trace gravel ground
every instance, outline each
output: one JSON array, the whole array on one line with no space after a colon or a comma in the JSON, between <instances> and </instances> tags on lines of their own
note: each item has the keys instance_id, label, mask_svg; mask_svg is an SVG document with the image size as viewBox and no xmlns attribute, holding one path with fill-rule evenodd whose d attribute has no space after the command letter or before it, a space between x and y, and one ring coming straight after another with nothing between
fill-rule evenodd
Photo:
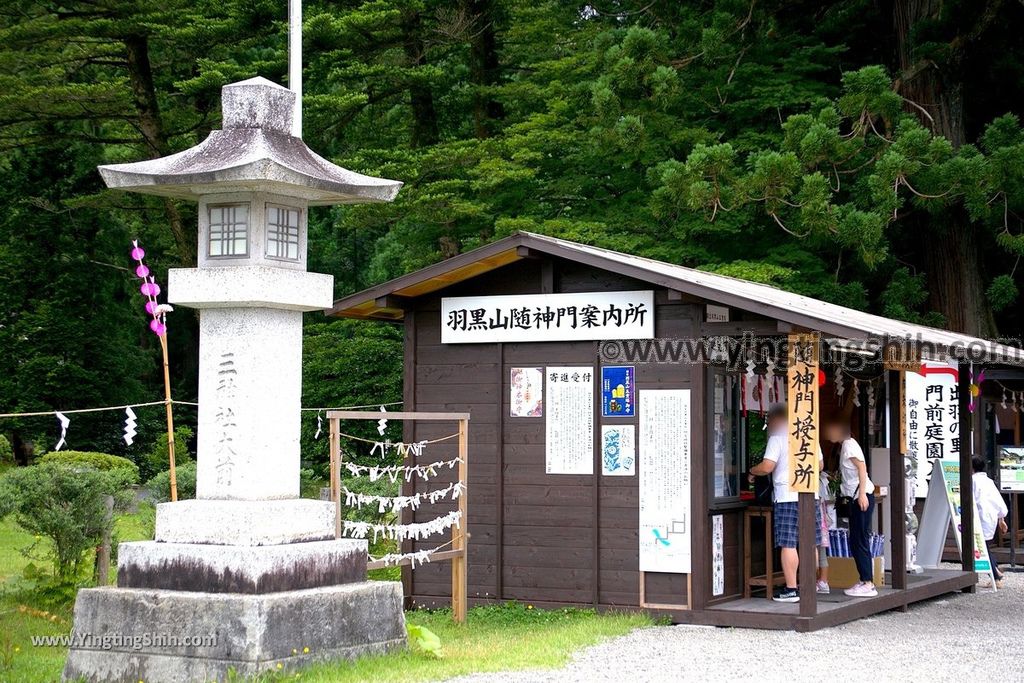
<instances>
[{"instance_id":1,"label":"gravel ground","mask_svg":"<svg viewBox=\"0 0 1024 683\"><path fill-rule=\"evenodd\" d=\"M639 630L578 652L567 666L556 670L482 674L453 679L461 683L608 681L631 683L638 681L736 681L746 677L756 681L854 680L915 682L987 680L1024 681L1024 661L1017 649L1024 604L1024 573L1007 572L1003 589L996 593L980 588L976 594L952 594L912 605L907 613L890 612L809 634L690 626L666 626Z\"/></svg>"}]
</instances>

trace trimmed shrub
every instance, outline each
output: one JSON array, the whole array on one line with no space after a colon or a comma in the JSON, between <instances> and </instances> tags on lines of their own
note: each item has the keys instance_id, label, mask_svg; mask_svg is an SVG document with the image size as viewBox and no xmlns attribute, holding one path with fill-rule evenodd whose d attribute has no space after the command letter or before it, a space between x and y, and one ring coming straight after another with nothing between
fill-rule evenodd
<instances>
[{"instance_id":1,"label":"trimmed shrub","mask_svg":"<svg viewBox=\"0 0 1024 683\"><path fill-rule=\"evenodd\" d=\"M56 462L71 465L85 465L104 472L123 470L129 486L139 482L139 467L129 459L104 453L96 452L70 451L56 451L45 454L40 458L39 463Z\"/></svg>"},{"instance_id":2,"label":"trimmed shrub","mask_svg":"<svg viewBox=\"0 0 1024 683\"><path fill-rule=\"evenodd\" d=\"M166 432L159 432L148 452L140 455L137 459L141 472L142 480L148 482L156 475L169 469L168 441ZM195 434L189 426L182 425L176 427L174 431L174 437L176 465L180 466L193 459L188 450L188 444Z\"/></svg>"},{"instance_id":3,"label":"trimmed shrub","mask_svg":"<svg viewBox=\"0 0 1024 683\"><path fill-rule=\"evenodd\" d=\"M196 481L196 463L191 460L176 466L176 477L178 500L195 499ZM155 503L170 501L170 471L164 471L154 476L147 484Z\"/></svg>"},{"instance_id":4,"label":"trimmed shrub","mask_svg":"<svg viewBox=\"0 0 1024 683\"><path fill-rule=\"evenodd\" d=\"M7 471L0 478L0 518L13 514L18 525L31 534L45 537L52 546L55 577L61 580L72 580L79 575L86 552L96 547L102 540L104 533L114 523L107 516L104 501L107 496L117 496L123 489L123 469L103 471L89 466L69 464L52 460L48 462Z\"/></svg>"},{"instance_id":5,"label":"trimmed shrub","mask_svg":"<svg viewBox=\"0 0 1024 683\"><path fill-rule=\"evenodd\" d=\"M13 449L8 439L4 436L0 434L0 466L12 464L15 462L14 453Z\"/></svg>"}]
</instances>

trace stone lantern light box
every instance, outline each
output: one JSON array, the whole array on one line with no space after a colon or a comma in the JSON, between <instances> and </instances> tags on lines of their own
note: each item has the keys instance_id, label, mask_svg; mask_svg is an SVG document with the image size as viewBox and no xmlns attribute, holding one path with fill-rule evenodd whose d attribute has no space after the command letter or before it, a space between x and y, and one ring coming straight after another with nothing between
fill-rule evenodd
<instances>
[{"instance_id":1,"label":"stone lantern light box","mask_svg":"<svg viewBox=\"0 0 1024 683\"><path fill-rule=\"evenodd\" d=\"M333 303L333 276L307 271L308 211L310 206L391 201L402 183L355 173L321 158L292 133L296 94L265 79L254 78L222 87L222 127L193 148L158 159L98 168L110 188L198 202L198 266L168 272L168 302L199 310L199 388L196 499L157 505L155 540L119 545L118 586L81 590L76 601L73 629L80 634L106 632L114 624L121 633L217 633L215 645L174 649L161 642L141 650L93 647L87 639L73 639L64 674L68 680L179 681L221 679L232 669L243 675L316 658L347 657L403 646L405 637L400 583L366 581L366 540L335 539L333 503L299 498L302 312L329 309ZM299 642L311 652L294 658L292 649Z\"/></svg>"}]
</instances>

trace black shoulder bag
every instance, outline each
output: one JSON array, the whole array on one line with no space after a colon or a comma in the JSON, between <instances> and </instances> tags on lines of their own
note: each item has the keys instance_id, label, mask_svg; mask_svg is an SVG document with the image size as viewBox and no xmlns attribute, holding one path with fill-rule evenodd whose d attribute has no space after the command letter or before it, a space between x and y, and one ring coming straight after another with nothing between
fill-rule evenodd
<instances>
[{"instance_id":1,"label":"black shoulder bag","mask_svg":"<svg viewBox=\"0 0 1024 683\"><path fill-rule=\"evenodd\" d=\"M852 509L859 492L859 484L853 496L838 495L835 502L835 508L837 516L841 518L850 519Z\"/></svg>"}]
</instances>

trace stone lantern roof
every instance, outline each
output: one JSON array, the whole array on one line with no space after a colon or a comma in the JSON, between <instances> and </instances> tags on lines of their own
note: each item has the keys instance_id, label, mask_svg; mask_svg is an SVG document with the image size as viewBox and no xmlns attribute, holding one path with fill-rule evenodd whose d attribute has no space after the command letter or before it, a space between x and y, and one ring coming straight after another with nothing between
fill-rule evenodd
<instances>
[{"instance_id":1,"label":"stone lantern roof","mask_svg":"<svg viewBox=\"0 0 1024 683\"><path fill-rule=\"evenodd\" d=\"M99 166L99 171L109 188L194 200L205 194L244 191L266 191L303 198L311 205L392 201L402 186L402 182L359 174L335 165L311 151L301 139L291 135L295 93L260 76L224 86L222 90L223 129L213 131L202 143L179 153L156 159L132 163Z\"/></svg>"}]
</instances>

